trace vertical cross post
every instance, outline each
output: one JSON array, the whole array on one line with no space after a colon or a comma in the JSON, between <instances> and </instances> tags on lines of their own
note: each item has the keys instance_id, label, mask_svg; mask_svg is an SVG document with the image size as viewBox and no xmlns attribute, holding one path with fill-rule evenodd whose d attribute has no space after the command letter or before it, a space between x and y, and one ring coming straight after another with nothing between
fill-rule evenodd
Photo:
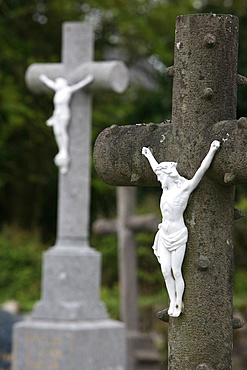
<instances>
[{"instance_id":1,"label":"vertical cross post","mask_svg":"<svg viewBox=\"0 0 247 370\"><path fill-rule=\"evenodd\" d=\"M206 369L231 370L233 316L232 297L233 273L233 231L234 209L234 184L247 183L247 171L246 150L247 142L245 119L236 120L237 83L243 80L237 74L238 34L238 18L231 15L223 14L196 14L177 17L174 51L173 82L173 100L172 123L137 126L113 127L106 130L98 137L94 152L95 164L98 174L108 183L118 185L157 185L155 176L141 156L141 147L150 146L158 162L167 161L178 161L178 172L187 179L192 178L208 150L211 142L215 139L221 141L221 148L215 157L211 166L198 187L192 195L184 216L189 232L189 236L183 270L186 285L184 297L184 313L177 318L169 318L169 370ZM99 151L104 147L104 156L99 157ZM115 151L116 142L121 143ZM108 165L112 167L111 173Z\"/></svg>"},{"instance_id":2,"label":"vertical cross post","mask_svg":"<svg viewBox=\"0 0 247 370\"><path fill-rule=\"evenodd\" d=\"M143 335L139 330L138 288L137 279L137 269L136 232L155 232L158 221L158 216L152 214L140 216L135 216L136 204L136 187L117 187L117 220L110 220L100 219L94 222L93 227L93 232L98 235L104 235L117 233L118 241L118 263L120 290L120 317L126 326L127 334L127 343L128 351L127 366L128 370L134 370L139 366L145 366L147 361L150 370L156 367L160 360L159 356L155 349L151 338L147 335Z\"/></svg>"}]
</instances>

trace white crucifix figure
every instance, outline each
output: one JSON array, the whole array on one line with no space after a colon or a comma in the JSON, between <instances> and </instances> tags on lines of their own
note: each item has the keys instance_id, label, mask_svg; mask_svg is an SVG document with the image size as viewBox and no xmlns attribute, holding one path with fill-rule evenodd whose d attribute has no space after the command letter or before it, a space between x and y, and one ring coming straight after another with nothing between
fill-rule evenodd
<instances>
[{"instance_id":1,"label":"white crucifix figure","mask_svg":"<svg viewBox=\"0 0 247 370\"><path fill-rule=\"evenodd\" d=\"M185 210L187 206L190 194L195 190L211 163L214 157L216 152L220 146L220 142L216 140L211 143L209 151L196 172L192 179L189 180L179 175L176 162L164 162L158 163L149 149L143 146L142 153L148 160L152 169L157 176L158 181L160 181L163 192L160 201L160 208L162 216L162 221L158 227L153 246L154 252L161 266L161 270L165 280L170 302L168 314L173 317L178 317L181 313L183 309L183 304L182 300L185 286L181 269L186 249L186 245L188 238L188 230L185 224L183 216Z\"/></svg>"},{"instance_id":2,"label":"white crucifix figure","mask_svg":"<svg viewBox=\"0 0 247 370\"><path fill-rule=\"evenodd\" d=\"M70 160L69 151L69 141L68 126L70 122L71 116L70 101L73 93L81 89L93 81L93 76L89 75L82 80L77 83L73 85L69 85L66 79L61 77L55 79L54 81L43 74L40 75L40 79L44 84L55 92L53 101L54 105L54 109L53 114L46 122L48 126L52 126L54 133L56 142L59 150L57 154L54 159L55 164L59 167L60 173L64 174L67 173Z\"/></svg>"}]
</instances>

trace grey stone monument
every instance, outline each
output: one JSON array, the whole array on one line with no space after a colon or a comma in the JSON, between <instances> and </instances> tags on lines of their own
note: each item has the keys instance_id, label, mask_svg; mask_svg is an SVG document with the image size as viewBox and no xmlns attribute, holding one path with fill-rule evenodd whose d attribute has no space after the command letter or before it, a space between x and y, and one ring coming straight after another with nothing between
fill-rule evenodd
<instances>
[{"instance_id":1,"label":"grey stone monument","mask_svg":"<svg viewBox=\"0 0 247 370\"><path fill-rule=\"evenodd\" d=\"M119 93L124 91L128 83L128 72L124 64L119 61L101 62L93 62L93 32L90 25L79 22L63 24L62 63L54 64L34 64L27 69L26 80L29 87L34 93L49 92L39 79L40 74L46 74L51 80L63 76L71 85L81 80L88 75L93 75L93 82L88 89L84 89L74 93L71 100L71 109L72 115L69 127L70 145L69 151L70 159L70 164L68 172L59 174L59 182L57 239L55 245L44 254L42 288L41 300L37 303L32 314L28 320L16 325L14 332L13 353L13 370L51 370L55 369L64 370L125 370L126 345L124 324L109 319L104 305L99 299L100 277L100 254L91 248L88 241L90 192L90 154L91 132L91 92L103 89L110 89Z\"/></svg>"}]
</instances>

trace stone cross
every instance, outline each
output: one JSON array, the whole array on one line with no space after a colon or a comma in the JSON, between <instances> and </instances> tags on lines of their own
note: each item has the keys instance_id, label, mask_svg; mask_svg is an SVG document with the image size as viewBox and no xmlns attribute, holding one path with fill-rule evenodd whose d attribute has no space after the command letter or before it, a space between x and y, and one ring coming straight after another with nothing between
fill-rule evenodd
<instances>
[{"instance_id":1,"label":"stone cross","mask_svg":"<svg viewBox=\"0 0 247 370\"><path fill-rule=\"evenodd\" d=\"M58 217L57 226L57 237L55 246L44 253L41 300L36 304L30 322L23 322L15 328L14 341L13 370L21 369L32 370L40 369L45 370L57 368L61 369L70 368L74 370L81 368L92 370L100 370L104 368L124 370L125 358L125 336L123 324L109 319L104 304L99 300L100 280L100 254L89 246L88 235L89 228L91 141L91 92L109 89L119 93L124 91L128 83L128 70L121 61L93 62L93 31L90 25L79 22L63 23L62 62L53 64L35 64L29 67L26 74L27 85L33 92L40 93L49 91L40 80L40 75L44 74L50 79L65 78L69 85L74 85L90 74L93 78L90 88L77 91L71 96L71 118L69 129L70 144L69 149L70 165L67 173L59 173Z\"/></svg>"},{"instance_id":2,"label":"stone cross","mask_svg":"<svg viewBox=\"0 0 247 370\"><path fill-rule=\"evenodd\" d=\"M128 79L128 73L124 64L120 61L100 62L92 62L93 54L93 31L90 25L79 22L65 22L63 28L62 63L48 64L34 64L29 67L26 74L27 85L34 93L49 92L40 80L40 75L44 74L53 80L59 77L65 78L71 85L81 81L85 76L92 75L94 80L90 86L90 92L84 89L73 93L71 100L71 121L69 126L70 146L69 150L70 162L69 171L65 174L59 173L58 217L57 224L57 237L54 252L59 248L72 248L81 247L89 251L88 239L90 206L90 165L91 131L91 91L96 91L104 89L110 89L117 92L122 92L127 87ZM51 287L55 277L48 276L51 272L47 260L47 270L44 277L44 294L53 294L55 290L59 302L62 296L55 282L54 291ZM88 288L88 278L85 271L83 279ZM41 307L37 304L36 311L43 310L44 305L42 301ZM89 312L93 312L88 305ZM49 307L49 316L51 311Z\"/></svg>"},{"instance_id":3,"label":"stone cross","mask_svg":"<svg viewBox=\"0 0 247 370\"><path fill-rule=\"evenodd\" d=\"M90 86L90 91L83 89L73 94L71 101L71 109L72 115L69 127L70 145L70 168L67 174L59 174L59 189L58 212L57 235L56 246L64 246L88 245L90 186L90 159L91 137L91 124L92 98L90 92L104 90L112 90L119 93L126 89L128 82L128 72L124 64L120 61L98 62L93 62L93 34L92 27L88 24L77 22L67 22L63 24L63 30L62 63L33 64L28 69L26 75L26 81L29 89L35 93L49 93L50 91L40 80L40 76L44 74L53 80L59 77L65 78L70 85L77 83L85 77L89 75L93 75L93 82Z\"/></svg>"},{"instance_id":4,"label":"stone cross","mask_svg":"<svg viewBox=\"0 0 247 370\"><path fill-rule=\"evenodd\" d=\"M177 17L174 51L174 66L167 71L173 78L173 103L171 123L128 126L112 126L101 133L95 143L94 158L96 170L103 180L111 185L126 186L157 186L157 180L142 156L141 151L143 146L152 148L154 155L158 162L167 161L178 162L178 172L186 178L192 178L208 150L211 142L215 139L221 141L221 146L204 178L192 195L185 213L185 221L189 231L189 236L183 270L186 285L184 299L185 310L179 318L169 318L168 369L231 370L232 338L232 329L242 325L233 318L232 290L233 284L233 232L234 208L234 185L247 182L247 118L236 119L237 84L246 84L246 78L237 74L238 37L238 17L225 14L196 14Z\"/></svg>"}]
</instances>

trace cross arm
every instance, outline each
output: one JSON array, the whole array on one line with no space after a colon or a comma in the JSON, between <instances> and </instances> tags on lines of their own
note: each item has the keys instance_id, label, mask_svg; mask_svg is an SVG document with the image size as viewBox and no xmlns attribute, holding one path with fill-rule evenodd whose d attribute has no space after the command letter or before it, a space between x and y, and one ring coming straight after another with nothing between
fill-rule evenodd
<instances>
[{"instance_id":1,"label":"cross arm","mask_svg":"<svg viewBox=\"0 0 247 370\"><path fill-rule=\"evenodd\" d=\"M247 183L247 118L242 118L238 120L229 120L216 123L198 135L197 140L192 142L178 142L174 137L172 123L166 124L143 124L127 126L118 126L114 125L100 133L95 143L94 152L94 162L97 173L102 180L110 185L119 186L159 186L159 183L149 164L142 154L142 150L143 146L150 147L152 150L157 162L168 161L178 162L178 170L181 175L187 178L192 178L193 176L189 176L187 170L188 166L193 167L195 174L207 152L209 144L216 139L222 144L210 167L207 171L207 175L213 180L223 185L235 185L241 183Z\"/></svg>"},{"instance_id":2,"label":"cross arm","mask_svg":"<svg viewBox=\"0 0 247 370\"><path fill-rule=\"evenodd\" d=\"M122 61L107 61L105 62L89 62L81 64L76 70L69 74L68 79L69 83L72 84L79 81L83 78L88 75L93 75L94 79L91 85L90 83L89 91L106 90L111 90L118 93L122 93L127 88L129 81L129 76L128 69Z\"/></svg>"},{"instance_id":3,"label":"cross arm","mask_svg":"<svg viewBox=\"0 0 247 370\"><path fill-rule=\"evenodd\" d=\"M208 171L208 175L213 179L225 185L234 185L247 183L247 118L243 117L237 120L227 120L218 122L212 126L210 130L205 131L201 139L205 142L209 140L216 139L221 142L221 147L217 153L212 166Z\"/></svg>"},{"instance_id":4,"label":"cross arm","mask_svg":"<svg viewBox=\"0 0 247 370\"><path fill-rule=\"evenodd\" d=\"M54 80L59 77L64 77L68 82L70 86L78 83L89 75L93 75L93 82L87 88L88 91L106 90L111 90L118 93L122 93L127 88L129 81L129 76L128 69L122 61L108 61L106 62L87 62L80 65L72 71L66 71L64 65L61 63L52 63L48 64L38 63L33 64L27 69L25 78L28 88L33 92L38 94L41 93L49 92L49 90L40 80L40 75L44 74L52 80Z\"/></svg>"},{"instance_id":5,"label":"cross arm","mask_svg":"<svg viewBox=\"0 0 247 370\"><path fill-rule=\"evenodd\" d=\"M103 181L111 185L124 186L160 186L156 176L149 165L147 161L142 154L142 148L145 146L150 148L158 162L165 161L176 161L178 148L173 140L172 127L172 123L164 123L162 124L141 124L125 126L118 126L114 125L102 131L95 142L94 151L94 164L97 172Z\"/></svg>"},{"instance_id":6,"label":"cross arm","mask_svg":"<svg viewBox=\"0 0 247 370\"><path fill-rule=\"evenodd\" d=\"M37 94L40 93L45 93L50 92L50 89L46 86L44 85L40 79L41 74L42 75L46 75L49 79L54 80L60 77L64 77L65 79L65 74L64 69L62 64L58 63L42 64L44 63L35 63L28 67L27 72L26 70L25 78L27 86L30 90L31 91Z\"/></svg>"}]
</instances>

